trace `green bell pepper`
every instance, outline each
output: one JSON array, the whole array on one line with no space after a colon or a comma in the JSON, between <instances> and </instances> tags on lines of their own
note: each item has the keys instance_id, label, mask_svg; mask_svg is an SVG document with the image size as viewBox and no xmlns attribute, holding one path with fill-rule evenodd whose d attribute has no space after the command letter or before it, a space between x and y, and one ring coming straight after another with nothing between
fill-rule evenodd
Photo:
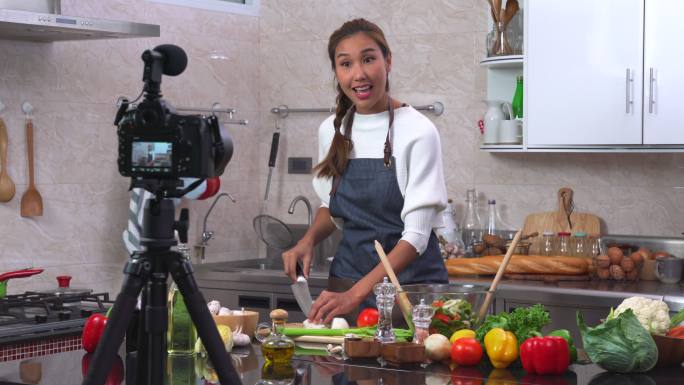
<instances>
[{"instance_id":1,"label":"green bell pepper","mask_svg":"<svg viewBox=\"0 0 684 385\"><path fill-rule=\"evenodd\" d=\"M570 362L571 364L577 361L577 350L574 345L574 341L570 333L567 329L560 329L552 331L547 336L557 336L563 338L567 343L569 348L570 354Z\"/></svg>"}]
</instances>

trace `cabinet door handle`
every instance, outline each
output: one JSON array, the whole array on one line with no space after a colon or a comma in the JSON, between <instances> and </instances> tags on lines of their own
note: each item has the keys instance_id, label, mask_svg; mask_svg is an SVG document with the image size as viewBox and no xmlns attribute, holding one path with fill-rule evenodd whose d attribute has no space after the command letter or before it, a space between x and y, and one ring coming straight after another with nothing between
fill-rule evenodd
<instances>
[{"instance_id":1,"label":"cabinet door handle","mask_svg":"<svg viewBox=\"0 0 684 385\"><path fill-rule=\"evenodd\" d=\"M649 71L649 113L653 113L656 102L655 97L655 86L656 80L655 75L655 71L653 67L651 67Z\"/></svg>"},{"instance_id":2,"label":"cabinet door handle","mask_svg":"<svg viewBox=\"0 0 684 385\"><path fill-rule=\"evenodd\" d=\"M629 114L631 110L631 105L633 104L631 92L632 87L631 87L633 79L632 75L631 70L632 69L628 68L626 70L626 77L625 82L626 86L626 90L625 94L626 98L626 113Z\"/></svg>"}]
</instances>

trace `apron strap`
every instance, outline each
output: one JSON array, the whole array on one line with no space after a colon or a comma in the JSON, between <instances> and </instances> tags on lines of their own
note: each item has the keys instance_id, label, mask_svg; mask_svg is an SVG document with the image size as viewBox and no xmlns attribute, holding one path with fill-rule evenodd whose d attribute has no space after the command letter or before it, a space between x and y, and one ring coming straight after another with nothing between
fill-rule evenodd
<instances>
[{"instance_id":1,"label":"apron strap","mask_svg":"<svg viewBox=\"0 0 684 385\"><path fill-rule=\"evenodd\" d=\"M394 110L391 105L391 96L388 100L389 124L385 142L384 145L384 163L385 167L390 167L391 165L392 150L391 137L391 132L393 124L394 118Z\"/></svg>"}]
</instances>

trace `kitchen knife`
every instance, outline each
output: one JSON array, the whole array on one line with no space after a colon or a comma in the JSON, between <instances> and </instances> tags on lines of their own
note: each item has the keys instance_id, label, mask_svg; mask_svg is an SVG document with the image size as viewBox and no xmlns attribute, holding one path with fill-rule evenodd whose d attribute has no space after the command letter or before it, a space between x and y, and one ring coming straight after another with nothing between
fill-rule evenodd
<instances>
[{"instance_id":1,"label":"kitchen knife","mask_svg":"<svg viewBox=\"0 0 684 385\"><path fill-rule=\"evenodd\" d=\"M312 299L309 288L308 283L305 277L301 266L299 262L296 265L296 271L297 279L295 283L291 284L291 288L295 298L300 308L307 317L312 307Z\"/></svg>"}]
</instances>

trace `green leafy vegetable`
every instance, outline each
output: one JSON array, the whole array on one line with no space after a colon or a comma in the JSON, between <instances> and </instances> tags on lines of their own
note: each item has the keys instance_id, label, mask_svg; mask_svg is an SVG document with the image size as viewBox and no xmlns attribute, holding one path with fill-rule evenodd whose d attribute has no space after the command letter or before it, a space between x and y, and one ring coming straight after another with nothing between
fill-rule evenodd
<instances>
[{"instance_id":1,"label":"green leafy vegetable","mask_svg":"<svg viewBox=\"0 0 684 385\"><path fill-rule=\"evenodd\" d=\"M473 325L474 317L472 310L472 306L467 300L461 299L453 299L444 301L440 300L433 301L432 305L435 309L435 313L431 319L430 330L430 334L438 333L450 338L454 331L465 329L469 329Z\"/></svg>"},{"instance_id":2,"label":"green leafy vegetable","mask_svg":"<svg viewBox=\"0 0 684 385\"><path fill-rule=\"evenodd\" d=\"M670 327L671 328L673 328L677 326L682 322L684 321L684 309L680 311L677 314L671 318Z\"/></svg>"},{"instance_id":3,"label":"green leafy vegetable","mask_svg":"<svg viewBox=\"0 0 684 385\"><path fill-rule=\"evenodd\" d=\"M515 334L519 344L522 344L528 338L541 335L541 329L550 322L549 314L541 304L536 304L530 307L514 309L510 314L505 312L494 315L487 316L485 320L476 333L476 338L482 342L486 334L493 328L501 328L507 331L511 331Z\"/></svg>"},{"instance_id":4,"label":"green leafy vegetable","mask_svg":"<svg viewBox=\"0 0 684 385\"><path fill-rule=\"evenodd\" d=\"M586 326L580 312L577 312L577 322L584 345L585 350L592 361L606 370L623 373L636 372L646 372L654 367L658 359L658 352L657 347L653 339L646 329L641 325L631 309L629 309L619 315L593 328Z\"/></svg>"}]
</instances>

